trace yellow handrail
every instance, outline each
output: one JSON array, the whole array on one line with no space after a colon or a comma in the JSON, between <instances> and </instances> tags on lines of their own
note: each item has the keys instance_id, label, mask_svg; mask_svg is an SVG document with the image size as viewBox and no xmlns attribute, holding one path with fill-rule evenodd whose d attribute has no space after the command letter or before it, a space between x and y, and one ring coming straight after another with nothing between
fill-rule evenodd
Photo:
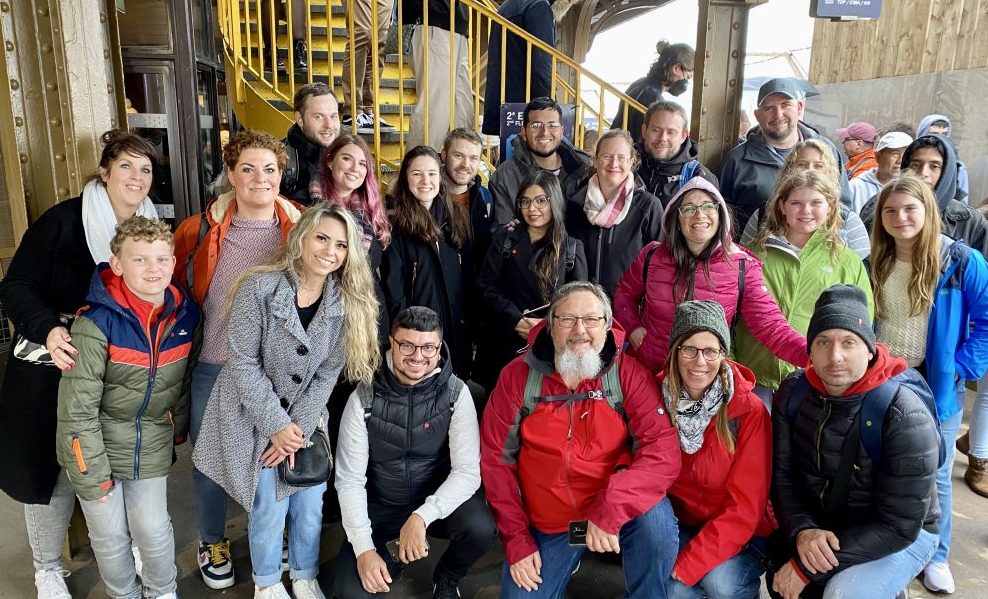
<instances>
[{"instance_id":1,"label":"yellow handrail","mask_svg":"<svg viewBox=\"0 0 988 599\"><path fill-rule=\"evenodd\" d=\"M304 24L293 23L290 10L286 11L288 43L286 66L287 79L278 77L278 35L274 0L218 0L219 25L228 69L235 79L228 88L239 119L247 126L265 128L281 136L294 117L276 111L265 99L279 101L291 107L296 85L294 52L293 31L298 26L305 26L308 71L303 82L311 82L326 75L331 86L336 88L332 7L338 4L344 5L347 30L344 40L352 48L354 44L353 7L359 0L304 0L309 8ZM501 47L500 98L505 98L506 43L509 33L522 39L525 45L525 101L531 99L533 52L540 51L549 56L551 70L549 88L559 102L575 105L577 120L574 143L582 145L585 118L595 117L603 130L610 123L604 113L607 97L624 102L625 116L632 111L645 112L642 105L562 53L501 16L492 0L451 0L449 30L455 30L455 12L462 6L467 12L467 76L473 95L472 115L474 129L479 129L483 111L485 71L482 67L488 39L494 26L500 26ZM378 27L371 26L368 66L372 81L375 120L372 147L377 159L378 176L382 167L394 169L406 149L405 55L402 46L403 2L398 2L398 23L397 98L398 116L397 156L381 156L388 143L383 142L379 124L382 113L380 106L381 73L379 68ZM423 73L416 73L416 92L420 97L428 92L430 81L448 86L448 120L453 126L458 100L455 87L459 66L450 60L449 77L430 77L427 44L430 35L427 0L423 0L422 23ZM353 113L357 85L355 67L351 59L348 71L340 74L350 84L350 97L341 100ZM328 72L319 72L313 57L313 45L324 41L328 52ZM313 33L312 9L314 5L325 5L325 37ZM271 48L263 42L261 11L269 11ZM425 100L420 119L427 139L429 120L443 117L430 114L430 103ZM377 23L377 2L370 2L372 26ZM449 56L455 56L456 37L450 37ZM490 167L493 158L489 148L484 157ZM251 22L256 22L256 37L251 30ZM595 95L584 100L583 92Z\"/></svg>"}]
</instances>

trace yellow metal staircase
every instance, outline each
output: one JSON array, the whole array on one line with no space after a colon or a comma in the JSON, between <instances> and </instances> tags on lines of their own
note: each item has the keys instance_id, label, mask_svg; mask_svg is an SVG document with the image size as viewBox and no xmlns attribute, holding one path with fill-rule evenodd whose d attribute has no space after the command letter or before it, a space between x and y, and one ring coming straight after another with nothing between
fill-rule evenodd
<instances>
[{"instance_id":1,"label":"yellow metal staircase","mask_svg":"<svg viewBox=\"0 0 988 599\"><path fill-rule=\"evenodd\" d=\"M279 22L276 28L276 49L262 47L260 10L274 12L276 0L218 0L219 22L227 71L227 91L238 119L247 127L267 130L279 136L283 135L293 121L292 98L296 87L312 81L330 83L338 98L342 97L343 69L344 55L352 23L344 8L362 0L293 0L308 4L308 23ZM475 128L479 130L486 79L486 50L492 24L500 24L503 37L510 32L526 40L529 59L532 50L539 49L551 56L553 96L560 102L574 104L576 111L575 143L582 144L584 119L594 119L605 128L610 119L604 113L605 100L609 97L624 101L629 110L643 111L643 107L568 57L502 18L490 0L451 0L453 7L463 6L469 17L469 72L474 100ZM376 133L365 136L378 158L378 170L396 170L404 150L404 137L408 130L410 113L423 79L448 86L452 73L429 73L427 78L412 71L410 55L401 53L402 13L400 0L396 0L398 23L392 23L392 37L397 33L397 52L386 55L383 72L376 74L379 89L374 113L398 128L398 133ZM304 28L308 51L306 72L294 72L290 31ZM376 73L376 44L371 41L369 67ZM286 72L271 67L280 58L285 62ZM447 111L427 118L449 118ZM491 163L493 157L488 147L484 158ZM502 59L502 81L505 66Z\"/></svg>"}]
</instances>

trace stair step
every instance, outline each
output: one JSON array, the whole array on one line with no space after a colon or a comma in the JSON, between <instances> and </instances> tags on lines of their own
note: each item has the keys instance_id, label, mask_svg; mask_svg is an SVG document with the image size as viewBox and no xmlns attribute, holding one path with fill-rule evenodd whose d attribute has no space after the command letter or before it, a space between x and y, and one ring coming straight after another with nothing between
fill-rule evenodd
<instances>
[{"instance_id":1,"label":"stair step","mask_svg":"<svg viewBox=\"0 0 988 599\"><path fill-rule=\"evenodd\" d=\"M323 44L319 44L314 40L311 50L312 57L316 60L328 60L329 53ZM277 52L278 56L284 58L288 56L287 39L279 39ZM342 64L345 56L345 50L338 50L334 48L333 55L334 61ZM398 64L398 54L388 54L385 58L385 64ZM411 57L406 55L402 61L403 66L411 73ZM253 56L257 56L259 49L256 45L252 45L249 53ZM265 49L265 56L268 57L271 53Z\"/></svg>"},{"instance_id":2,"label":"stair step","mask_svg":"<svg viewBox=\"0 0 988 599\"><path fill-rule=\"evenodd\" d=\"M261 97L274 107L280 111L290 115L293 111L292 105L279 98L272 97L261 93ZM390 103L380 103L378 109L381 115L385 117L389 122L393 119L387 118L391 115L397 115L399 111L399 105ZM406 121L414 109L414 104L403 104L401 107L405 116Z\"/></svg>"}]
</instances>

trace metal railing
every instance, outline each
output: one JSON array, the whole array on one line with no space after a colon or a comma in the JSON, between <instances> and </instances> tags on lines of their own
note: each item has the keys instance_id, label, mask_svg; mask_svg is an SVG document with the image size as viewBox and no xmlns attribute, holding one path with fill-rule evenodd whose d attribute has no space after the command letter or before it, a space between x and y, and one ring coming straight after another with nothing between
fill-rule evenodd
<instances>
[{"instance_id":1,"label":"metal railing","mask_svg":"<svg viewBox=\"0 0 988 599\"><path fill-rule=\"evenodd\" d=\"M397 54L397 97L395 102L381 102L381 66L379 28L373 25L381 18L391 21L393 15L379 15L376 0L289 0L307 2L305 24L294 23L289 8L281 12L280 0L218 0L219 25L228 68L232 68L232 85L227 87L235 106L244 106L248 91L291 107L296 87L318 80L327 81L350 112L355 110L357 92L356 65L350 60L348 72L339 71L349 81L350 98L343 98L335 79L337 59L334 55L334 42L345 44L344 53L362 40L355 39L355 9L369 9L368 54L367 64L374 101L372 108L375 116L371 146L377 159L377 168L397 168L396 159L382 156L382 146L397 146L399 160L405 151L406 135L405 92L411 89L405 82L404 24L403 1L397 0L396 5ZM601 131L610 125L604 109L610 103L623 102L625 120L630 111L644 112L643 106L561 52L499 15L491 0L450 0L450 22L441 28L454 32L456 10L464 10L467 17L467 73L471 88L473 123L468 124L478 131L482 120L487 73L487 48L492 29L499 27L501 54L499 78L501 103L505 100L506 85L505 81L507 41L512 34L524 41L526 83L524 97L510 100L526 102L531 99L533 52L540 51L548 55L551 69L550 95L562 104L571 104L575 107L576 123L573 142L582 146L587 121L595 119ZM442 82L449 96L448 115L430 114L429 101L424 101L422 125L428 139L429 119L448 118L450 126L455 126L457 64L451 59L447 81ZM293 33L300 27L304 30L307 70L302 78L295 68ZM383 136L380 129L381 105L397 105L397 135ZM414 89L418 98L427 97L430 85L429 60L424 60L423 72L415 74ZM334 6L342 6L346 34L339 36L333 34ZM428 0L423 0L421 43L427 49L429 35ZM287 25L284 31L288 43L278 44L278 16L280 12ZM489 167L495 160L493 146L488 144L484 157ZM246 126L253 126L251 114L237 114ZM455 56L456 36L450 36L450 56ZM326 60L315 60L325 46ZM270 28L266 37L262 31L264 21ZM313 7L325 7L324 11L313 12ZM285 129L293 120L286 115ZM279 70L279 59L283 57L284 68ZM278 136L284 131L271 131ZM266 18L259 18L265 10Z\"/></svg>"}]
</instances>

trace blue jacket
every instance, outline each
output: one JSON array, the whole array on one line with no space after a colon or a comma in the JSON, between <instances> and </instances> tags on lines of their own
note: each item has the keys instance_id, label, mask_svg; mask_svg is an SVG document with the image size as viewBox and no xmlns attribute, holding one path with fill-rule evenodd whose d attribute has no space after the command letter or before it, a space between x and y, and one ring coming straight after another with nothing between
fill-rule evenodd
<instances>
[{"instance_id":1,"label":"blue jacket","mask_svg":"<svg viewBox=\"0 0 988 599\"><path fill-rule=\"evenodd\" d=\"M962 409L957 399L956 380L979 380L988 368L988 263L979 251L974 251L961 241L955 241L946 236L941 236L942 250L941 276L935 288L934 301L929 318L925 364L926 378L935 398L939 418L941 422L957 414Z\"/></svg>"}]
</instances>

